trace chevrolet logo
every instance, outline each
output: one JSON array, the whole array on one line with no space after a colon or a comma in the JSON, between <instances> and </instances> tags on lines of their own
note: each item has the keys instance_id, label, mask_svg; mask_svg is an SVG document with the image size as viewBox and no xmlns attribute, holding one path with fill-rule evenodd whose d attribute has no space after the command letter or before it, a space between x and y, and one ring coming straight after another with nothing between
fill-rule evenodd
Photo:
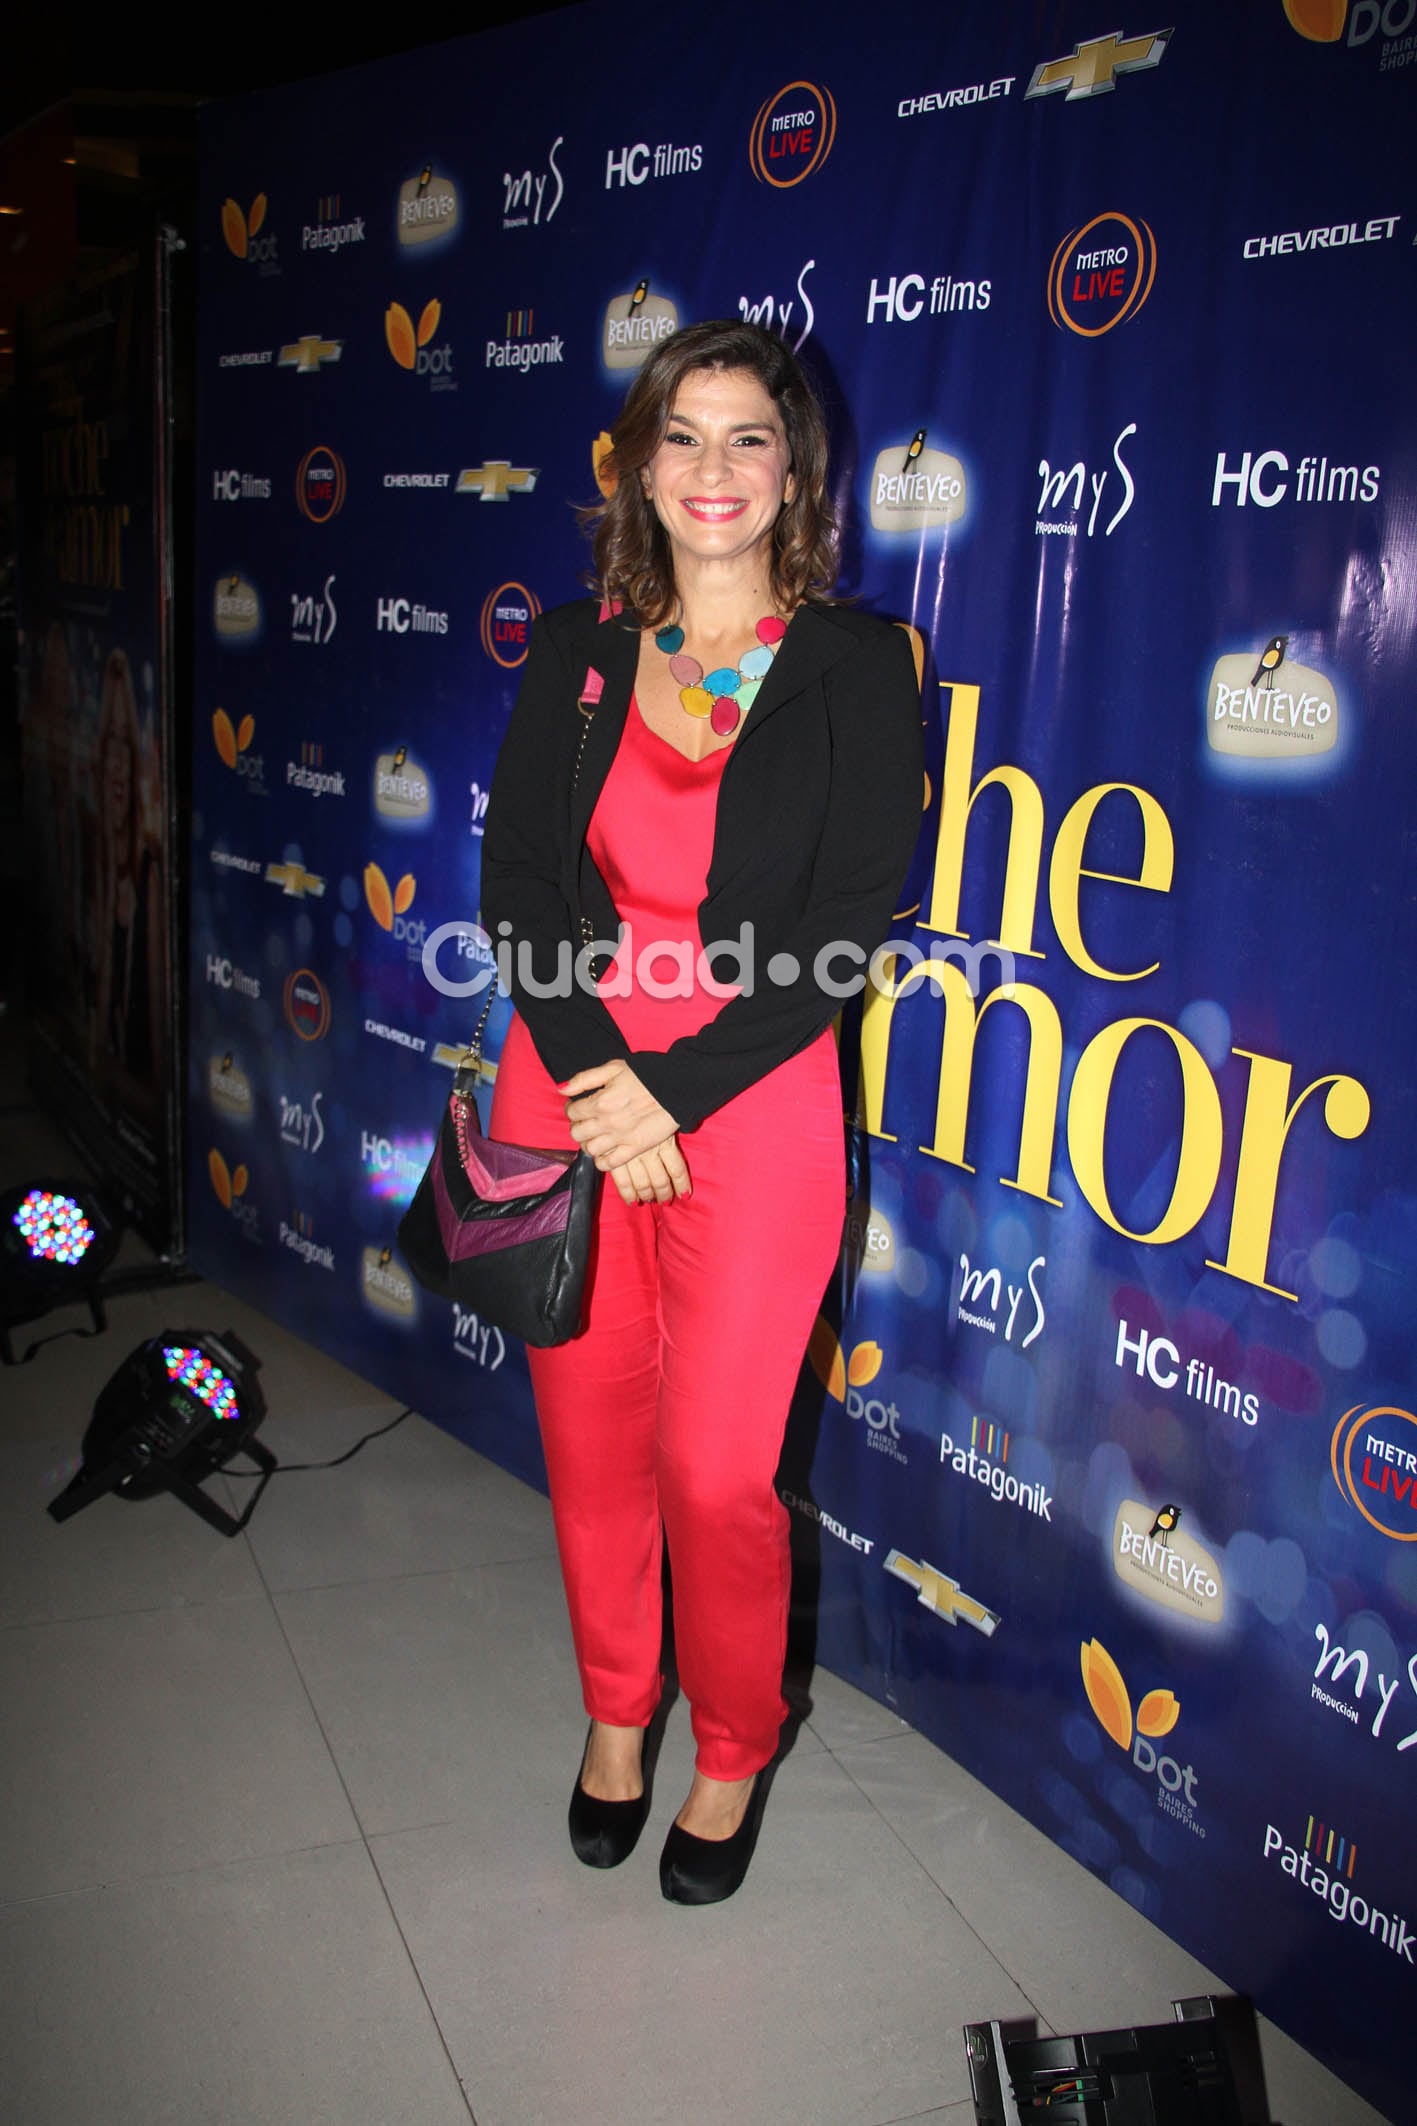
<instances>
[{"instance_id":1,"label":"chevrolet logo","mask_svg":"<svg viewBox=\"0 0 1417 2126\"><path fill-rule=\"evenodd\" d=\"M987 1637L991 1637L1001 1620L999 1615L964 1593L957 1581L925 1562L919 1564L893 1548L885 1561L885 1570L915 1588L918 1601L953 1627L962 1619Z\"/></svg>"},{"instance_id":2,"label":"chevrolet logo","mask_svg":"<svg viewBox=\"0 0 1417 2126\"><path fill-rule=\"evenodd\" d=\"M439 1042L433 1047L431 1059L437 1065L456 1071L462 1067L469 1051L462 1046ZM477 1077L490 1085L496 1081L497 1065L484 1057L480 1057L477 1064Z\"/></svg>"},{"instance_id":3,"label":"chevrolet logo","mask_svg":"<svg viewBox=\"0 0 1417 2126\"><path fill-rule=\"evenodd\" d=\"M342 353L342 341L321 339L318 335L306 335L296 341L283 346L279 351L278 366L294 368L298 373L317 374L323 363L339 361Z\"/></svg>"},{"instance_id":4,"label":"chevrolet logo","mask_svg":"<svg viewBox=\"0 0 1417 2126\"><path fill-rule=\"evenodd\" d=\"M1152 68L1160 63L1174 29L1168 29L1124 41L1121 32L1077 43L1072 54L1037 66L1024 98L1048 95L1067 88L1066 101L1080 100L1115 89L1117 75Z\"/></svg>"},{"instance_id":5,"label":"chevrolet logo","mask_svg":"<svg viewBox=\"0 0 1417 2126\"><path fill-rule=\"evenodd\" d=\"M512 467L508 461L491 460L478 467L460 471L455 492L477 494L483 502L507 501L511 492L532 493L539 475L538 469Z\"/></svg>"},{"instance_id":6,"label":"chevrolet logo","mask_svg":"<svg viewBox=\"0 0 1417 2126\"><path fill-rule=\"evenodd\" d=\"M286 896L303 899L307 894L312 897L322 897L325 890L324 879L306 871L300 863L292 862L268 864L265 874L266 882L278 884Z\"/></svg>"}]
</instances>

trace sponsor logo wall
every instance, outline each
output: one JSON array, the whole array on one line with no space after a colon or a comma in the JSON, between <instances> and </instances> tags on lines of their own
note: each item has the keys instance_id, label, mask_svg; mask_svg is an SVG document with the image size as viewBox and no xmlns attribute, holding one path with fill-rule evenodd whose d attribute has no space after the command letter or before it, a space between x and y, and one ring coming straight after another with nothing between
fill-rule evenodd
<instances>
[{"instance_id":1,"label":"sponsor logo wall","mask_svg":"<svg viewBox=\"0 0 1417 2126\"><path fill-rule=\"evenodd\" d=\"M591 4L542 29L514 26L331 78L314 135L303 90L204 112L190 1057L192 1246L200 1264L523 1476L543 1478L522 1350L412 1285L395 1238L492 964L480 920L480 856L492 771L539 612L581 590L575 506L593 501L616 408L652 347L698 318L753 317L816 363L833 405L850 590L921 632L928 767L920 842L879 984L843 1042L851 1197L838 1284L823 1298L780 1475L822 1659L899 1710L1394 2118L1403 2114L1417 1860L1390 1832L1417 1741L1417 1237L1410 942L1412 580L1410 62L1406 4L1196 6L1184 20L947 10L924 39L905 8L886 11L867 46L844 5L783 21L726 0L710 32L732 54L692 112L656 63L654 12ZM1259 87L1294 139L1324 140L1323 159L1253 156ZM487 104L487 79L536 80L536 96ZM492 1075L509 1013L496 1002L485 1046Z\"/></svg>"}]
</instances>

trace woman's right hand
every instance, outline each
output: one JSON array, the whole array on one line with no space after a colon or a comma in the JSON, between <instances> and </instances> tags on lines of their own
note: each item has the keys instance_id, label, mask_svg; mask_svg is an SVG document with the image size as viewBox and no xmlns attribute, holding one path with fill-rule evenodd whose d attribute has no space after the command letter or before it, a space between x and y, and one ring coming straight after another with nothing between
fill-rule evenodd
<instances>
[{"instance_id":1,"label":"woman's right hand","mask_svg":"<svg viewBox=\"0 0 1417 2126\"><path fill-rule=\"evenodd\" d=\"M692 1192L687 1165L675 1134L648 1151L638 1154L623 1164L611 1168L609 1174L625 1203L631 1206L658 1201L666 1203Z\"/></svg>"}]
</instances>

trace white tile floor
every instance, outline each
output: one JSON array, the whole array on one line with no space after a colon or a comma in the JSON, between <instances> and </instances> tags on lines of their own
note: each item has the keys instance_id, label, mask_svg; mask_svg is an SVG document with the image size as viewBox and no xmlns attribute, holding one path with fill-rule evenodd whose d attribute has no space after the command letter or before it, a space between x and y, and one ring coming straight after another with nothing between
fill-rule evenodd
<instances>
[{"instance_id":1,"label":"white tile floor","mask_svg":"<svg viewBox=\"0 0 1417 2126\"><path fill-rule=\"evenodd\" d=\"M178 1319L237 1328L262 1358L271 1414L262 1436L283 1461L337 1454L396 1408L339 1365L209 1286L119 1301L105 1338L57 1343L0 1381L0 1704L7 1733L0 1770L0 2116L21 2126L318 2126L648 2126L694 2118L719 2126L973 2126L961 2023L1032 2015L1057 2031L1167 2019L1172 1996L1219 1989L1204 1970L895 1716L824 1672L812 1678L810 1715L776 1780L753 1870L736 1900L707 1912L668 1907L657 1893L656 1849L690 1774L686 1709L671 1717L650 1832L624 1869L598 1876L574 1862L563 1826L583 1728L545 1501L415 1416L342 1468L273 1481L244 1536L226 1541L174 1501L101 1501L59 1526L42 1509L68 1478L95 1393L134 1344ZM1375 2126L1377 2117L1282 2034L1260 2025L1271 2117L1282 2126ZM13 1107L0 1113L0 1179L49 1164L44 1125Z\"/></svg>"}]
</instances>

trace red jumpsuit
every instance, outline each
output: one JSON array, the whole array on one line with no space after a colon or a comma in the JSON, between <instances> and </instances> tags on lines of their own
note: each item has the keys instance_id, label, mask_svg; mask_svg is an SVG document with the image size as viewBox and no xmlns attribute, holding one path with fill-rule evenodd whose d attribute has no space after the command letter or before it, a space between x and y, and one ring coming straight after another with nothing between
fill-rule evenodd
<instances>
[{"instance_id":1,"label":"red jumpsuit","mask_svg":"<svg viewBox=\"0 0 1417 2126\"><path fill-rule=\"evenodd\" d=\"M647 1725L661 1692L661 1528L669 1543L679 1678L691 1705L699 1771L724 1782L750 1776L773 1756L785 1707L781 1694L789 1586L788 1517L773 1488L788 1409L813 1321L838 1252L844 1209L843 1125L835 1045L829 1030L679 1137L693 1191L667 1204L626 1206L609 1179L603 1189L584 1333L566 1345L528 1353L585 1704L589 1717L613 1725ZM720 778L731 747L693 763L648 728L632 698L615 761L596 804L587 843L627 930L601 995L632 1048L662 1050L712 1019L724 995L681 979L700 951L696 912L706 888ZM491 1114L492 1135L550 1147L571 1144L562 1099L517 1017L503 1048Z\"/></svg>"}]
</instances>

